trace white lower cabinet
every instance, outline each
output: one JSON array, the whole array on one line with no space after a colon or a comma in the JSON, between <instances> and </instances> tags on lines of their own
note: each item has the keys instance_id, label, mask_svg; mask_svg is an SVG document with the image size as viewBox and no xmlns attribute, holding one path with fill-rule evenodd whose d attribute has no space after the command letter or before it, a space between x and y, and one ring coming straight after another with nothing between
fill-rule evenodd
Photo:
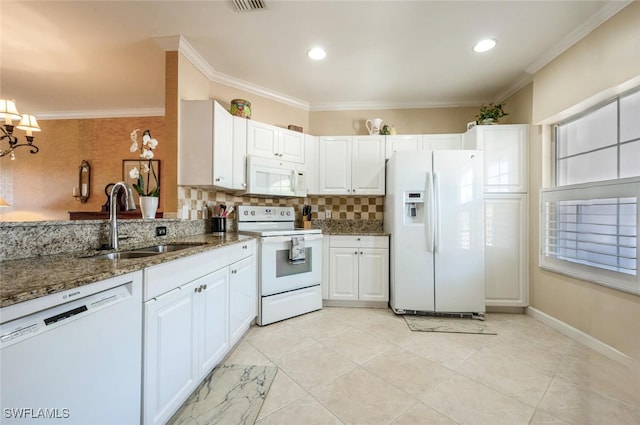
<instances>
[{"instance_id":1,"label":"white lower cabinet","mask_svg":"<svg viewBox=\"0 0 640 425\"><path fill-rule=\"evenodd\" d=\"M328 300L344 302L377 302L385 306L389 299L389 251L388 246L389 240L387 236L358 236L332 235L329 238L328 292Z\"/></svg>"},{"instance_id":2,"label":"white lower cabinet","mask_svg":"<svg viewBox=\"0 0 640 425\"><path fill-rule=\"evenodd\" d=\"M485 194L485 301L487 306L512 307L528 307L528 240L527 236L528 222L528 194Z\"/></svg>"},{"instance_id":3,"label":"white lower cabinet","mask_svg":"<svg viewBox=\"0 0 640 425\"><path fill-rule=\"evenodd\" d=\"M145 425L166 423L197 386L223 358L255 319L257 310L257 286L255 256L255 240L249 240L238 244L168 262L145 269L144 288L143 399L143 421Z\"/></svg>"}]
</instances>

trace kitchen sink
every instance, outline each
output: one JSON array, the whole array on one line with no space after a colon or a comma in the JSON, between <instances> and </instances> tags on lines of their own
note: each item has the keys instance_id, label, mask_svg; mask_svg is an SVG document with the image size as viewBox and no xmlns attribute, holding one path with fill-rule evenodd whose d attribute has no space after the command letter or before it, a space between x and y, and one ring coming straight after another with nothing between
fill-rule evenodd
<instances>
[{"instance_id":1,"label":"kitchen sink","mask_svg":"<svg viewBox=\"0 0 640 425\"><path fill-rule=\"evenodd\" d=\"M84 258L100 260L103 259L114 260L131 259L135 259L153 256L165 253L177 251L184 249L205 245L207 243L171 243L169 244L165 244L157 245L126 251L108 253L97 255L84 257Z\"/></svg>"}]
</instances>

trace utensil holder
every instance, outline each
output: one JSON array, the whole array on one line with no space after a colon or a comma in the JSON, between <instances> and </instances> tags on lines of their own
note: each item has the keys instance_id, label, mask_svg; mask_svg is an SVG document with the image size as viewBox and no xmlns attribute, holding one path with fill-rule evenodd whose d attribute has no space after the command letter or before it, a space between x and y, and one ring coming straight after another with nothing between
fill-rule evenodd
<instances>
[{"instance_id":1,"label":"utensil holder","mask_svg":"<svg viewBox=\"0 0 640 425\"><path fill-rule=\"evenodd\" d=\"M226 232L226 217L216 216L211 218L212 226L212 232L213 234L222 235Z\"/></svg>"}]
</instances>

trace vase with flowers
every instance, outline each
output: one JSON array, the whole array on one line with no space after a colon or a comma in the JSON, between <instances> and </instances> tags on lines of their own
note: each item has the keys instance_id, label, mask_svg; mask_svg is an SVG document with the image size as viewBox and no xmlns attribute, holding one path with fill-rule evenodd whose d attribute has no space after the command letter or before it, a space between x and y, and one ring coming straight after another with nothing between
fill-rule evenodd
<instances>
[{"instance_id":1,"label":"vase with flowers","mask_svg":"<svg viewBox=\"0 0 640 425\"><path fill-rule=\"evenodd\" d=\"M138 133L141 129L136 129L131 132L131 138L132 144L130 148L130 152L136 152L140 151L139 160L139 167L135 167L129 171L130 178L137 180L133 185L134 190L138 193L143 218L155 218L156 213L158 206L158 200L160 192L160 188L157 173L153 166L154 149L158 146L158 141L154 138L152 138L149 130L145 130L142 135L142 143L138 144Z\"/></svg>"}]
</instances>

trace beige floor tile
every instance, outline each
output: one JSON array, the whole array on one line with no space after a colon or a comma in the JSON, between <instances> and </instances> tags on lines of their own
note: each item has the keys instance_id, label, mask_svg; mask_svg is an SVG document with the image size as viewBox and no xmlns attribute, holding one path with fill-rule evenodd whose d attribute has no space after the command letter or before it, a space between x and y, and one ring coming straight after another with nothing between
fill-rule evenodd
<instances>
[{"instance_id":1,"label":"beige floor tile","mask_svg":"<svg viewBox=\"0 0 640 425\"><path fill-rule=\"evenodd\" d=\"M301 316L290 323L291 326L301 331L315 340L319 340L339 335L354 329L355 328L348 324L348 320L342 319L332 312L325 312L324 309L304 316Z\"/></svg>"},{"instance_id":2,"label":"beige floor tile","mask_svg":"<svg viewBox=\"0 0 640 425\"><path fill-rule=\"evenodd\" d=\"M525 403L533 407L538 405L545 393L553 377L553 373L546 373L541 369L530 366L526 363L515 358L508 358L498 355L487 349L483 349L476 353L455 371Z\"/></svg>"},{"instance_id":3,"label":"beige floor tile","mask_svg":"<svg viewBox=\"0 0 640 425\"><path fill-rule=\"evenodd\" d=\"M279 369L270 388L270 389L258 415L258 419L268 416L277 410L299 399L308 395L308 393L293 381L286 373Z\"/></svg>"},{"instance_id":4,"label":"beige floor tile","mask_svg":"<svg viewBox=\"0 0 640 425\"><path fill-rule=\"evenodd\" d=\"M417 403L400 416L397 420L392 423L392 425L419 425L423 424L428 425L456 425L456 422L442 415L433 409L418 401Z\"/></svg>"},{"instance_id":5,"label":"beige floor tile","mask_svg":"<svg viewBox=\"0 0 640 425\"><path fill-rule=\"evenodd\" d=\"M273 360L308 347L317 342L303 333L284 322L281 322L263 327L252 327L245 338L250 344L256 348L268 358L273 361Z\"/></svg>"},{"instance_id":6,"label":"beige floor tile","mask_svg":"<svg viewBox=\"0 0 640 425\"><path fill-rule=\"evenodd\" d=\"M274 366L274 363L272 362L246 340L242 340L234 349L226 359L223 364L253 365L257 365Z\"/></svg>"},{"instance_id":7,"label":"beige floor tile","mask_svg":"<svg viewBox=\"0 0 640 425\"><path fill-rule=\"evenodd\" d=\"M362 368L358 367L325 385L311 390L311 394L321 403L330 410L346 424L375 425L388 425L396 419L417 401Z\"/></svg>"},{"instance_id":8,"label":"beige floor tile","mask_svg":"<svg viewBox=\"0 0 640 425\"><path fill-rule=\"evenodd\" d=\"M442 382L425 396L422 401L442 414L461 424L486 425L527 425L534 412L534 408L463 376L456 374Z\"/></svg>"},{"instance_id":9,"label":"beige floor tile","mask_svg":"<svg viewBox=\"0 0 640 425\"><path fill-rule=\"evenodd\" d=\"M604 424L627 425L635 425L640 424L640 408L636 405L631 406L619 400L608 398L584 386L571 383L560 378L555 378L552 383L539 406L540 410L572 424L581 425L599 425Z\"/></svg>"},{"instance_id":10,"label":"beige floor tile","mask_svg":"<svg viewBox=\"0 0 640 425\"><path fill-rule=\"evenodd\" d=\"M275 363L285 372L298 384L307 390L325 384L339 376L357 367L357 364L323 344L318 343L299 351L298 351L275 360Z\"/></svg>"},{"instance_id":11,"label":"beige floor tile","mask_svg":"<svg viewBox=\"0 0 640 425\"><path fill-rule=\"evenodd\" d=\"M402 317L391 314L371 316L369 320L356 323L353 324L353 326L372 335L378 336L395 345L399 345L407 339L412 337L412 332L408 327L406 323Z\"/></svg>"},{"instance_id":12,"label":"beige floor tile","mask_svg":"<svg viewBox=\"0 0 640 425\"><path fill-rule=\"evenodd\" d=\"M393 347L393 346L380 337L376 337L359 330L354 329L320 341L331 348L358 364L362 364L383 353Z\"/></svg>"},{"instance_id":13,"label":"beige floor tile","mask_svg":"<svg viewBox=\"0 0 640 425\"><path fill-rule=\"evenodd\" d=\"M400 346L405 349L444 366L454 370L462 364L475 353L479 350L477 348L454 341L451 336L455 334L431 332L413 332L410 337L401 342Z\"/></svg>"},{"instance_id":14,"label":"beige floor tile","mask_svg":"<svg viewBox=\"0 0 640 425\"><path fill-rule=\"evenodd\" d=\"M433 388L440 382L452 375L452 371L436 363L417 355L397 347L396 346L371 360L363 365L365 369L408 394L417 398L423 395Z\"/></svg>"},{"instance_id":15,"label":"beige floor tile","mask_svg":"<svg viewBox=\"0 0 640 425\"><path fill-rule=\"evenodd\" d=\"M546 375L553 376L562 361L564 354L554 350L550 350L541 346L535 338L529 340L525 340L507 335L498 335L497 338L487 344L483 351L488 351L501 358L506 362L511 362L535 369Z\"/></svg>"},{"instance_id":16,"label":"beige floor tile","mask_svg":"<svg viewBox=\"0 0 640 425\"><path fill-rule=\"evenodd\" d=\"M546 413L540 411L536 411L529 425L572 425L560 419L554 417Z\"/></svg>"},{"instance_id":17,"label":"beige floor tile","mask_svg":"<svg viewBox=\"0 0 640 425\"><path fill-rule=\"evenodd\" d=\"M306 396L294 402L257 421L255 425L345 425L337 417L310 396Z\"/></svg>"}]
</instances>

